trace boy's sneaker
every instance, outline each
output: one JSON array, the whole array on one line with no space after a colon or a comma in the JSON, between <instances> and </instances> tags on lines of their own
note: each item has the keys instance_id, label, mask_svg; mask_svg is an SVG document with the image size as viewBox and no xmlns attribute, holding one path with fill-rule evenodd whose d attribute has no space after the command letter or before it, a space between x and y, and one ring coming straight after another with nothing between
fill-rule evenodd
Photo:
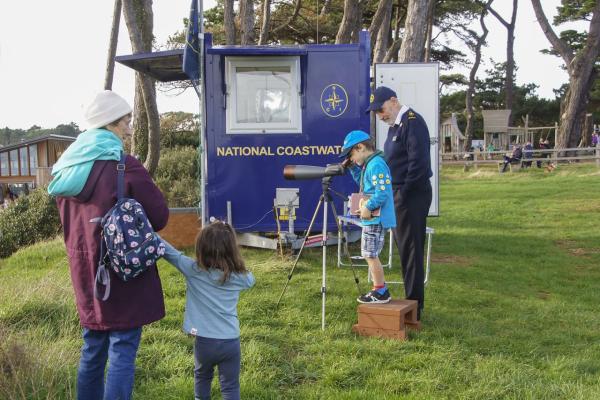
<instances>
[{"instance_id":1,"label":"boy's sneaker","mask_svg":"<svg viewBox=\"0 0 600 400\"><path fill-rule=\"evenodd\" d=\"M384 293L380 294L377 290L372 290L365 294L357 298L358 303L371 304L376 304L387 303L391 300L391 296L389 291L387 288Z\"/></svg>"}]
</instances>

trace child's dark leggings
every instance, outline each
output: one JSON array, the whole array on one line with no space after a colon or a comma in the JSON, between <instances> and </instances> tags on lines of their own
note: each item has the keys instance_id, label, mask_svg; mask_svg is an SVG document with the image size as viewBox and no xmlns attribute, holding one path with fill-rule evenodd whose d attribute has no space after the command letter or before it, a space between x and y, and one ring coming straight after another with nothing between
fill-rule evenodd
<instances>
[{"instance_id":1,"label":"child's dark leggings","mask_svg":"<svg viewBox=\"0 0 600 400\"><path fill-rule=\"evenodd\" d=\"M240 400L240 390L239 379L241 358L240 339L215 339L196 336L194 352L195 354L195 394L196 400L200 400L210 399L211 385L215 366L218 367L220 385L223 400Z\"/></svg>"}]
</instances>

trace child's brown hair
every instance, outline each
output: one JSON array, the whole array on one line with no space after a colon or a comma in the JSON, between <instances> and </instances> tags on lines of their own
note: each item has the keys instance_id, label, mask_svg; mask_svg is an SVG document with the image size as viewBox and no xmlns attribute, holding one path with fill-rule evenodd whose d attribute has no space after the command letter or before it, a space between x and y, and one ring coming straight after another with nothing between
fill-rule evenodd
<instances>
[{"instance_id":1,"label":"child's brown hair","mask_svg":"<svg viewBox=\"0 0 600 400\"><path fill-rule=\"evenodd\" d=\"M223 278L220 283L227 281L232 273L244 273L248 272L240 253L237 242L235 233L231 226L220 221L216 221L209 224L202 228L198 234L196 240L196 256L199 266L206 269L211 268L219 269L223 271Z\"/></svg>"}]
</instances>

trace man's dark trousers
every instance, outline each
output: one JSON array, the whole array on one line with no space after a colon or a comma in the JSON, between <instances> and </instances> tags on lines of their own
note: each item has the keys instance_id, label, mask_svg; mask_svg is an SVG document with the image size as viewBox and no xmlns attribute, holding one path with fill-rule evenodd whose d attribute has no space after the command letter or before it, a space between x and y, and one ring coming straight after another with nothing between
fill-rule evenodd
<instances>
[{"instance_id":1,"label":"man's dark trousers","mask_svg":"<svg viewBox=\"0 0 600 400\"><path fill-rule=\"evenodd\" d=\"M426 220L432 200L432 188L428 179L426 184L411 190L403 197L399 188L394 189L394 201L396 217L396 225L394 236L399 253L402 267L406 299L418 300L418 314L419 318L424 305L424 247L426 235Z\"/></svg>"}]
</instances>

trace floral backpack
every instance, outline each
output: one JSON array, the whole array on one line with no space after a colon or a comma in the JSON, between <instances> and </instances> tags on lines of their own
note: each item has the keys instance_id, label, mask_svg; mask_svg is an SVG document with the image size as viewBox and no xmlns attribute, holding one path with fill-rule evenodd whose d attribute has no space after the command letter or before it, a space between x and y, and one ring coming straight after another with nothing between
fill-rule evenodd
<instances>
[{"instance_id":1,"label":"floral backpack","mask_svg":"<svg viewBox=\"0 0 600 400\"><path fill-rule=\"evenodd\" d=\"M165 252L165 246L153 229L141 204L134 199L124 197L125 155L122 151L120 160L117 166L118 175L117 180L117 202L104 216L101 220L101 248L100 259L94 288L95 296L103 301L107 300L110 294L110 276L108 269L112 270L122 281L128 281L138 276L154 265ZM104 295L100 298L98 288L99 284L105 286Z\"/></svg>"}]
</instances>

